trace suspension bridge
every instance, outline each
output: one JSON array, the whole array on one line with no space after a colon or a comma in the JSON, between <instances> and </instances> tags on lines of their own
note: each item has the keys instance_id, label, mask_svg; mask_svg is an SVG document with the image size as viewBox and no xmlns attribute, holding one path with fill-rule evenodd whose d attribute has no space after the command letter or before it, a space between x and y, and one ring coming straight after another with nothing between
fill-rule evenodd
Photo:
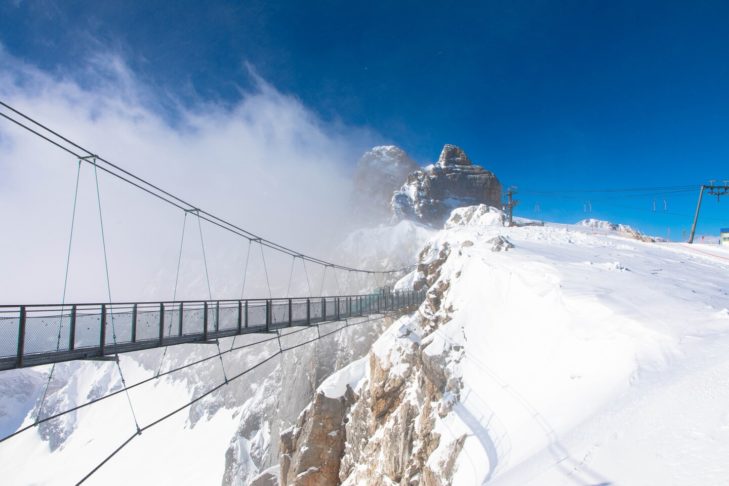
<instances>
[{"instance_id":1,"label":"suspension bridge","mask_svg":"<svg viewBox=\"0 0 729 486\"><path fill-rule=\"evenodd\" d=\"M392 291L389 285L415 267L367 269L338 264L300 252L263 237L191 203L113 163L0 100L0 117L77 160L73 205L60 304L0 304L0 371L50 364L46 383L30 421L0 440L0 445L30 430L121 394L125 395L135 430L117 448L100 459L78 483L83 483L144 431L164 421L284 353L327 337L355 325L379 321L384 317L413 310L425 299L425 290ZM99 173L112 177L184 213L182 233L172 300L119 302L112 298ZM98 224L103 250L106 299L100 302L76 303L66 301L77 211L81 167L91 167L95 184ZM222 380L183 404L145 424L139 420L130 391L168 375L192 368L213 359L220 361ZM121 387L61 410L45 410L57 364L76 360L109 361L118 374ZM211 288L202 222L247 241L248 249L242 274L243 286L240 299L214 298ZM187 218L197 218L207 295L200 300L185 300L177 298ZM127 383L120 354L163 348L156 373L135 383ZM337 280L337 272L382 278L360 293L324 293L324 279L329 270ZM268 297L243 299L252 245L259 245ZM292 260L286 295L274 296L263 248ZM196 343L200 345L211 344L216 351L205 357L163 370L168 347ZM242 358L232 353L277 340L278 350L240 371L232 371ZM304 268L308 296L290 296L294 267L298 261ZM322 285L318 294L312 290L306 264L322 269ZM316 335L292 345L284 344L284 338L315 328ZM249 334L262 336L257 341L236 345L236 337ZM222 349L220 341L232 337L229 347Z\"/></svg>"}]
</instances>

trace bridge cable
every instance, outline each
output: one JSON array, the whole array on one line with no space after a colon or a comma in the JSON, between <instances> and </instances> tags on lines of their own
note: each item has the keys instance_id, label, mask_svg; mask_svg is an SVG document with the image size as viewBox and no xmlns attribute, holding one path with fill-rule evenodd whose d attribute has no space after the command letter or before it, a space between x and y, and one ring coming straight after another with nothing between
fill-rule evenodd
<instances>
[{"instance_id":1,"label":"bridge cable","mask_svg":"<svg viewBox=\"0 0 729 486\"><path fill-rule=\"evenodd\" d=\"M207 285L209 293L209 297L211 301L213 301L207 261L206 252L200 218L198 212L198 225L204 265ZM219 338L216 338L215 341L224 379L226 386L228 383L228 379L221 351ZM218 303L215 314L216 318L216 331L219 330L220 323L219 308L219 303Z\"/></svg>"},{"instance_id":2,"label":"bridge cable","mask_svg":"<svg viewBox=\"0 0 729 486\"><path fill-rule=\"evenodd\" d=\"M176 272L176 276L173 291L173 297L172 301L174 302L176 299L179 277L181 267L181 263L185 234L187 216L188 212L184 212L184 217L183 221L182 230L178 260ZM157 372L157 376L159 376L168 350L168 346L165 346L158 368ZM168 330L168 336L172 335L171 334L172 324L172 319L169 319Z\"/></svg>"},{"instance_id":3,"label":"bridge cable","mask_svg":"<svg viewBox=\"0 0 729 486\"><path fill-rule=\"evenodd\" d=\"M124 392L124 389L119 389L65 410L43 418L38 421L39 425L76 411ZM153 375L126 387L127 391L132 389L158 379L164 376L172 374L218 357L214 354L185 364L173 369L162 372L159 376ZM269 338L251 343L244 344L227 351L223 351L224 354L272 341L277 338ZM34 423L17 430L7 436L0 438L1 443L30 429L38 424ZM306 328L300 330L294 331L288 334L294 334L299 332L303 332Z\"/></svg>"},{"instance_id":4,"label":"bridge cable","mask_svg":"<svg viewBox=\"0 0 729 486\"><path fill-rule=\"evenodd\" d=\"M258 241L259 245L265 274L268 291L269 295L269 299L272 299L272 295L269 277L265 258L263 250L263 245L259 239Z\"/></svg>"},{"instance_id":5,"label":"bridge cable","mask_svg":"<svg viewBox=\"0 0 729 486\"><path fill-rule=\"evenodd\" d=\"M288 298L290 294L290 288L291 286L294 269L294 265L296 261L296 257L292 257L292 262L288 284L286 294L286 298Z\"/></svg>"},{"instance_id":6,"label":"bridge cable","mask_svg":"<svg viewBox=\"0 0 729 486\"><path fill-rule=\"evenodd\" d=\"M60 351L60 343L63 318L63 313L66 296L69 271L73 236L74 232L77 203L79 189L79 185L81 165L81 161L79 158L74 193L72 214L65 270L61 309L61 314L59 322L59 329L57 339L57 344L56 351ZM50 383L54 374L56 363L53 363L38 407L35 424L37 425L44 405Z\"/></svg>"},{"instance_id":7,"label":"bridge cable","mask_svg":"<svg viewBox=\"0 0 729 486\"><path fill-rule=\"evenodd\" d=\"M256 369L275 358L277 355L281 355L286 352L317 341L322 338L329 336L347 329L348 326L342 326L312 339L286 347L280 347L280 350L274 353L250 367L231 377L229 381L233 381L243 376ZM205 392L154 421L146 425L140 429L140 433L145 431L166 420L189 407L223 387L227 383L223 382L211 388ZM133 434L99 463L77 483L77 486L83 483L95 473L125 447L135 439L139 434ZM383 317L378 314L378 317L365 319L354 324L358 325L374 321L379 320Z\"/></svg>"},{"instance_id":8,"label":"bridge cable","mask_svg":"<svg viewBox=\"0 0 729 486\"><path fill-rule=\"evenodd\" d=\"M252 246L252 240L248 240L248 246L247 251L244 268L240 300L243 300L244 296L245 288L246 284L247 272L249 262L251 246ZM232 350L234 348L237 336L238 334L234 335L232 340L230 349Z\"/></svg>"},{"instance_id":9,"label":"bridge cable","mask_svg":"<svg viewBox=\"0 0 729 486\"><path fill-rule=\"evenodd\" d=\"M310 298L313 297L308 272L306 265L306 262L305 262L302 257L302 263L303 265L306 278L309 296Z\"/></svg>"},{"instance_id":10,"label":"bridge cable","mask_svg":"<svg viewBox=\"0 0 729 486\"><path fill-rule=\"evenodd\" d=\"M100 194L100 190L98 178L98 173L96 169L96 160L94 157L93 162L99 216L100 228L104 258L107 290L110 305L109 314L111 319L112 329L112 338L116 349L117 346L117 340L113 310L111 306L112 301L110 282L108 258L103 220L103 215ZM141 433L139 425L129 392L126 386L126 381L121 368L118 352L115 355L115 361L130 409L136 427L137 435Z\"/></svg>"},{"instance_id":11,"label":"bridge cable","mask_svg":"<svg viewBox=\"0 0 729 486\"><path fill-rule=\"evenodd\" d=\"M183 199L172 194L100 156L92 152L9 105L0 100L0 105L18 115L46 132L87 154L82 155L34 129L22 122L4 113L0 113L0 116L79 159L89 163L91 158L95 167L173 206L186 211L197 211L199 217L225 230L250 240L258 240L260 244L268 247L276 251L291 255L299 255L313 263L320 265L330 264L342 269L348 269L358 272L371 270L360 269L333 264L315 257L301 254L285 246L263 238L206 211L197 208ZM411 268L406 268L380 271L387 273L394 273ZM98 165L98 161L106 165L104 166Z\"/></svg>"}]
</instances>

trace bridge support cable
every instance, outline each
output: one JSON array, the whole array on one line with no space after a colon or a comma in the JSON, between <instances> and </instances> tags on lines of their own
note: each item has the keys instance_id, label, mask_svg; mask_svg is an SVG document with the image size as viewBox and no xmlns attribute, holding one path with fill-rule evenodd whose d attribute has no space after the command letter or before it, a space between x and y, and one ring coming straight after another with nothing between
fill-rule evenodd
<instances>
[{"instance_id":1,"label":"bridge support cable","mask_svg":"<svg viewBox=\"0 0 729 486\"><path fill-rule=\"evenodd\" d=\"M283 245L261 237L220 217L201 209L182 198L171 193L154 184L111 162L100 155L93 152L0 100L0 106L8 111L0 113L0 117L10 122L82 161L86 162L116 178L148 194L161 201L184 211L195 211L198 217L240 237L258 241L262 246L266 246L275 251L294 256L300 255L303 259L318 265L332 265L340 269L346 269L359 272L372 270L361 269L335 264L309 255L305 255ZM398 270L379 270L388 274Z\"/></svg>"},{"instance_id":2,"label":"bridge support cable","mask_svg":"<svg viewBox=\"0 0 729 486\"><path fill-rule=\"evenodd\" d=\"M244 298L245 286L246 286L247 272L249 262L251 246L252 246L252 240L248 239L248 245L247 249L245 262L244 266L242 284L240 298L241 302ZM238 335L234 335L231 344L231 351L235 345L235 342Z\"/></svg>"},{"instance_id":3,"label":"bridge support cable","mask_svg":"<svg viewBox=\"0 0 729 486\"><path fill-rule=\"evenodd\" d=\"M78 405L45 417L41 419L36 423L29 424L0 439L0 444L31 429L42 423L48 422L90 406L96 403L126 392L130 390L156 380L163 376L170 375L211 360L216 358L217 356L213 354L162 372L159 376L153 375L140 381L121 389L116 390ZM223 352L225 354L273 341L278 337L271 337L253 342L240 345ZM389 311L386 307L383 311L378 313L378 317L372 317L354 324L354 325L363 324L397 312L396 308ZM325 337L343 329L343 327L338 328L333 331L326 334L322 335L319 328L321 324L317 323L317 334L322 337ZM286 334L289 336L306 331L309 327L302 327L289 333Z\"/></svg>"},{"instance_id":4,"label":"bridge support cable","mask_svg":"<svg viewBox=\"0 0 729 486\"><path fill-rule=\"evenodd\" d=\"M308 271L307 269L305 260L302 257L302 264L304 269L307 285L309 297L313 297Z\"/></svg>"},{"instance_id":5,"label":"bridge support cable","mask_svg":"<svg viewBox=\"0 0 729 486\"><path fill-rule=\"evenodd\" d=\"M100 228L104 258L107 292L110 306L109 311L112 328L112 337L115 348L117 347L117 338L113 310L111 307L112 300L107 248L103 220L103 216L96 160L97 159L93 158L94 175L95 181ZM129 406L136 429L136 434L141 434L140 428L130 395L126 385L126 381L120 363L118 352L115 355L115 362L120 378ZM105 326L104 316L102 314L100 326ZM101 347L105 344L102 338ZM102 336L105 335L102 328Z\"/></svg>"},{"instance_id":6,"label":"bridge support cable","mask_svg":"<svg viewBox=\"0 0 729 486\"><path fill-rule=\"evenodd\" d=\"M269 295L269 299L272 299L272 295L270 283L265 257L261 240L258 240L264 271L267 286Z\"/></svg>"},{"instance_id":7,"label":"bridge support cable","mask_svg":"<svg viewBox=\"0 0 729 486\"><path fill-rule=\"evenodd\" d=\"M91 477L139 435L143 432L165 421L180 412L188 408L199 401L224 387L228 383L234 381L269 362L277 356L283 356L284 353L317 341L326 337L342 331L350 327L347 321L347 325L339 327L331 331L321 334L317 337L287 347L283 347L280 340L280 335L278 330L276 330L277 337L271 339L278 339L279 343L279 350L250 367L233 376L226 382L220 383L175 409L141 428L139 434L133 434L115 449L78 482L77 486L83 483ZM351 325L358 325L379 320L388 313L385 313L376 317L364 319ZM287 334L287 336L295 333L300 331ZM317 323L317 329L321 326Z\"/></svg>"},{"instance_id":8,"label":"bridge support cable","mask_svg":"<svg viewBox=\"0 0 729 486\"><path fill-rule=\"evenodd\" d=\"M62 331L63 315L67 290L68 279L72 246L75 223L75 219L78 197L81 165L81 161L79 158L75 183L70 231L65 269L63 289L61 304L61 314L59 318L59 328L58 330L56 352L60 351L60 344ZM40 419L42 410L47 396L48 389L54 374L56 363L53 363L50 370L36 414L35 424L37 425Z\"/></svg>"},{"instance_id":9,"label":"bridge support cable","mask_svg":"<svg viewBox=\"0 0 729 486\"><path fill-rule=\"evenodd\" d=\"M294 266L296 261L296 257L292 257L292 263L290 271L290 275L287 287L286 295L286 299L290 297L290 291L292 280L294 270Z\"/></svg>"},{"instance_id":10,"label":"bridge support cable","mask_svg":"<svg viewBox=\"0 0 729 486\"><path fill-rule=\"evenodd\" d=\"M176 302L176 297L179 279L185 234L187 216L188 212L184 212L184 214L179 252L174 286L173 289L173 294L172 301ZM168 346L165 346L158 368L156 375L159 376L168 350ZM168 336L171 336L172 326L172 319L169 319L168 330ZM182 329L180 329L180 334L182 334ZM181 315L179 319L183 319Z\"/></svg>"},{"instance_id":11,"label":"bridge support cable","mask_svg":"<svg viewBox=\"0 0 729 486\"><path fill-rule=\"evenodd\" d=\"M206 279L210 299L212 302L212 294L206 254L206 249L204 241L199 212L196 212L198 223L199 233ZM219 338L215 338L215 342L225 383L228 384L228 379L221 351L220 342ZM219 307L219 303L216 307L215 322L216 331L219 330L219 313L217 310ZM208 312L207 308L203 312Z\"/></svg>"}]
</instances>

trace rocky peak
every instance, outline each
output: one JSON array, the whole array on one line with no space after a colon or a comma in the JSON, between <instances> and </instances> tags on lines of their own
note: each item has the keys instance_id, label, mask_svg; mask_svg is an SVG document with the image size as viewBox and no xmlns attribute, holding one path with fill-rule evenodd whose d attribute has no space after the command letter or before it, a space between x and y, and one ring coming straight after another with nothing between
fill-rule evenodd
<instances>
[{"instance_id":1,"label":"rocky peak","mask_svg":"<svg viewBox=\"0 0 729 486\"><path fill-rule=\"evenodd\" d=\"M389 214L389 205L393 194L403 183L410 173L418 169L418 165L409 157L405 151L395 145L386 145L384 146L376 146L364 153L358 161L354 176L354 187L353 202L359 213L365 216L380 219L386 219Z\"/></svg>"},{"instance_id":2,"label":"rocky peak","mask_svg":"<svg viewBox=\"0 0 729 486\"><path fill-rule=\"evenodd\" d=\"M390 204L393 215L398 219L410 219L436 227L444 223L455 208L482 204L501 208L501 184L493 173L478 165L474 165L462 149L454 145L449 144L444 146L437 163L411 173L406 182L393 196Z\"/></svg>"},{"instance_id":3,"label":"rocky peak","mask_svg":"<svg viewBox=\"0 0 729 486\"><path fill-rule=\"evenodd\" d=\"M461 148L447 143L443 148L437 163L437 165L443 168L450 166L471 166L472 162Z\"/></svg>"}]
</instances>

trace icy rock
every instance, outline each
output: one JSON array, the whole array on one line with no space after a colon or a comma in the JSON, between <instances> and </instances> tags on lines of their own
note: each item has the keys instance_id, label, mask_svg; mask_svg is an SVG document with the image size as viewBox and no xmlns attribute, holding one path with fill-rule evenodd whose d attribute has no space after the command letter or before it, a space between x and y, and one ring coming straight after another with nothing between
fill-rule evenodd
<instances>
[{"instance_id":1,"label":"icy rock","mask_svg":"<svg viewBox=\"0 0 729 486\"><path fill-rule=\"evenodd\" d=\"M506 251L515 247L505 236L499 235L486 241L491 245L491 251L495 252Z\"/></svg>"},{"instance_id":2,"label":"icy rock","mask_svg":"<svg viewBox=\"0 0 729 486\"><path fill-rule=\"evenodd\" d=\"M445 228L449 229L457 227L486 226L504 226L506 219L505 213L499 209L483 204L471 206L454 209L445 224Z\"/></svg>"},{"instance_id":3,"label":"icy rock","mask_svg":"<svg viewBox=\"0 0 729 486\"><path fill-rule=\"evenodd\" d=\"M493 173L472 163L463 150L453 145L445 145L437 163L411 173L406 182L392 197L390 205L395 218L415 220L436 227L441 226L455 208L483 204L500 207L501 197L501 184Z\"/></svg>"}]
</instances>

